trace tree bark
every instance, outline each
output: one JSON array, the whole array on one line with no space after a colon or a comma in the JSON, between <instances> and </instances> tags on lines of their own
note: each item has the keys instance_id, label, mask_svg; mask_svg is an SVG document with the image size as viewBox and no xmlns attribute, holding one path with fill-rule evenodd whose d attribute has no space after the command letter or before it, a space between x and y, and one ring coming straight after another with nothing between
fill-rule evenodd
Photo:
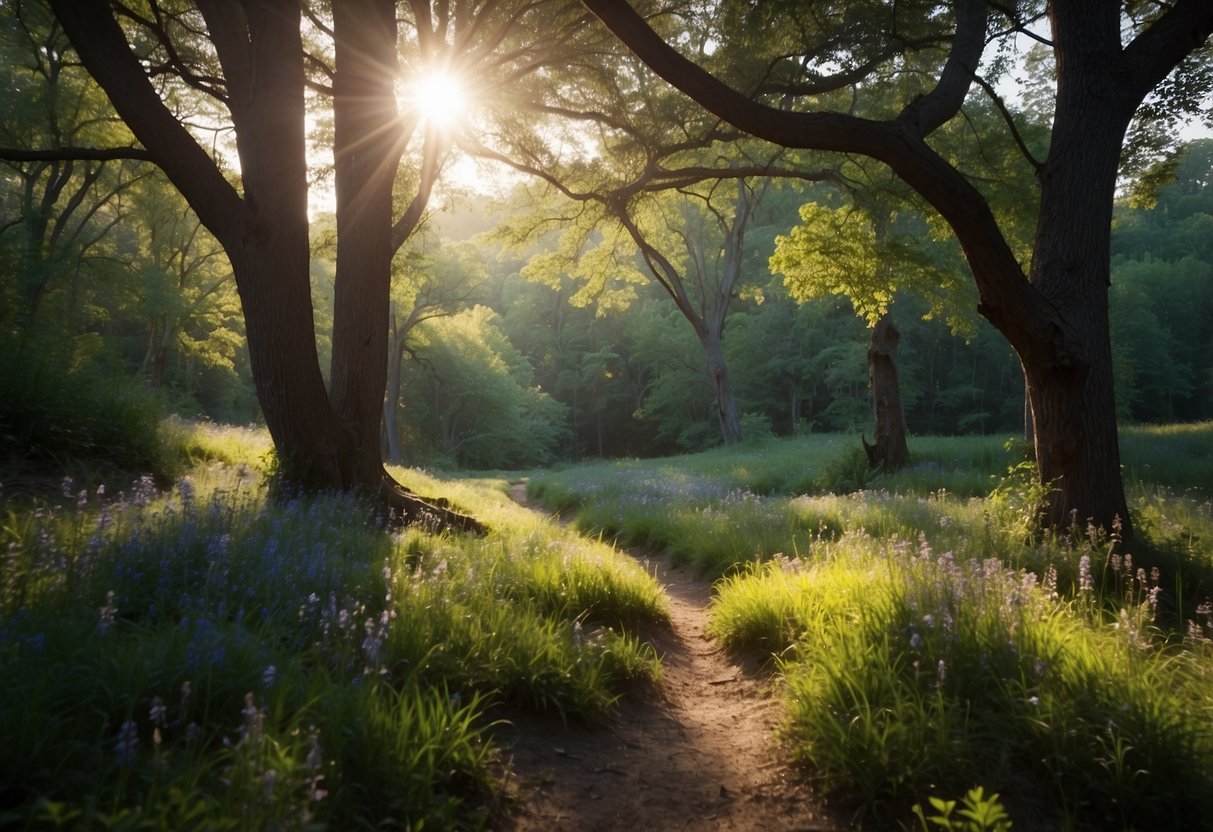
<instances>
[{"instance_id":1,"label":"tree bark","mask_svg":"<svg viewBox=\"0 0 1213 832\"><path fill-rule=\"evenodd\" d=\"M733 445L742 441L742 428L729 373L723 350L722 333L713 329L704 329L699 336L705 357L709 380L714 392L717 415L725 445Z\"/></svg>"},{"instance_id":2,"label":"tree bark","mask_svg":"<svg viewBox=\"0 0 1213 832\"><path fill-rule=\"evenodd\" d=\"M381 457L380 430L388 361L388 325L392 248L392 186L403 149L395 96L395 81L398 73L395 9L393 0L345 0L333 6L335 51L334 100L334 126L337 245L330 385L330 401L349 442L351 485L374 492L385 478Z\"/></svg>"},{"instance_id":3,"label":"tree bark","mask_svg":"<svg viewBox=\"0 0 1213 832\"><path fill-rule=\"evenodd\" d=\"M1090 520L1107 529L1119 520L1125 535L1131 531L1120 466L1108 315L1108 286L1110 282L1110 236L1114 191L1123 137L1137 104L1122 92L1122 79L1098 56L1101 50L1119 47L1119 19L1113 14L1073 8L1083 3L1058 4L1052 13L1055 37L1070 59L1059 74L1058 94L1050 152L1041 175L1041 204L1029 281L1066 325L1055 337L1075 346L1057 353L1034 344L1016 347L1023 367L1032 417L1032 434L1041 482L1050 488L1047 520L1054 527Z\"/></svg>"},{"instance_id":4,"label":"tree bark","mask_svg":"<svg viewBox=\"0 0 1213 832\"><path fill-rule=\"evenodd\" d=\"M403 450L399 422L399 405L401 393L401 378L406 331L395 325L395 305L393 302L391 316L394 325L390 340L391 344L388 359L387 391L383 402L383 428L386 439L388 461L394 464L403 464Z\"/></svg>"},{"instance_id":5,"label":"tree bark","mask_svg":"<svg viewBox=\"0 0 1213 832\"><path fill-rule=\"evenodd\" d=\"M871 467L894 471L904 466L908 460L904 414L900 394L896 363L896 356L900 333L892 323L890 314L886 312L873 328L868 353L869 370L875 425L874 443L869 444L861 437Z\"/></svg>"}]
</instances>

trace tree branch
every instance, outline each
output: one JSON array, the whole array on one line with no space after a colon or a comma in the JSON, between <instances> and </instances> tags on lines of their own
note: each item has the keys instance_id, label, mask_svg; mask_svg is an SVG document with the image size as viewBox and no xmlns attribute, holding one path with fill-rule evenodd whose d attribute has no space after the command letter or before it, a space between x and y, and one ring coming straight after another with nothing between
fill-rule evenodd
<instances>
[{"instance_id":1,"label":"tree branch","mask_svg":"<svg viewBox=\"0 0 1213 832\"><path fill-rule=\"evenodd\" d=\"M246 215L244 202L206 152L167 108L145 75L118 24L104 3L76 3L71 0L50 0L54 12L91 75L106 92L117 111L137 138L148 150L149 158L161 168L194 208L199 217L222 243L234 247L238 245Z\"/></svg>"}]
</instances>

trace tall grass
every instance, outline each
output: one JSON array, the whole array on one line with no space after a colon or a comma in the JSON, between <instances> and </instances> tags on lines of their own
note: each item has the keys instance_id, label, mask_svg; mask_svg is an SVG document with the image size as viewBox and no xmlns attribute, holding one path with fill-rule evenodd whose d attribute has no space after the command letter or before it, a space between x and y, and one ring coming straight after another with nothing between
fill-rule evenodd
<instances>
[{"instance_id":1,"label":"tall grass","mask_svg":"<svg viewBox=\"0 0 1213 832\"><path fill-rule=\"evenodd\" d=\"M999 788L1015 815L1038 824L1068 821L1082 828L1207 828L1213 806L1213 705L1208 686L1213 680L1203 625L1181 644L1168 644L1152 629L1151 580L1117 575L1129 597L1098 598L1091 574L1072 599L1061 598L1052 571L1041 578L993 559L960 561L952 552L936 554L923 539L916 545L852 535L815 560L780 559L721 582L711 626L731 647L760 646L780 656L788 705L786 734L797 758L808 764L826 788L891 812L937 792L960 793L977 783ZM1088 548L1083 556L1088 564L1108 553Z\"/></svg>"},{"instance_id":2,"label":"tall grass","mask_svg":"<svg viewBox=\"0 0 1213 832\"><path fill-rule=\"evenodd\" d=\"M999 807L974 789L997 791L1019 828L1213 828L1213 602L1213 501L1202 495L1196 466L1143 464L1149 446L1126 449L1125 459L1149 476L1129 486L1138 534L1129 552L1116 533L1080 526L1041 537L1035 526L1036 487L1013 447L993 440L926 440L911 471L865 481L865 490L839 495L821 486L852 476L853 450L798 456L821 467L800 475L815 487L801 494L784 472L765 479L752 449L723 450L696 458L574 468L537 477L532 493L574 508L579 524L689 560L719 579L711 612L711 631L733 650L766 650L779 674L786 701L786 746L827 791L853 801L877 826L912 824L911 806L948 806L940 796L969 795L970 806ZM1213 445L1213 425L1136 432L1154 439L1176 435L1180 453L1200 457ZM770 459L799 454L801 444L766 447ZM756 494L747 484L778 479L778 493Z\"/></svg>"},{"instance_id":3,"label":"tall grass","mask_svg":"<svg viewBox=\"0 0 1213 832\"><path fill-rule=\"evenodd\" d=\"M493 533L486 539L388 532L366 506L347 496L328 496L268 504L255 470L215 467L162 493L148 477L121 493L86 491L66 482L60 504L6 512L0 605L0 828L282 829L371 827L477 828L489 822L493 811L491 720L513 708L539 708L590 720L599 717L628 685L649 684L658 672L656 657L633 633L636 624L664 617L664 597L643 569L604 546L573 540L562 530L511 510L494 484L460 484L459 503L492 518ZM443 483L429 481L429 493L443 493Z\"/></svg>"}]
</instances>

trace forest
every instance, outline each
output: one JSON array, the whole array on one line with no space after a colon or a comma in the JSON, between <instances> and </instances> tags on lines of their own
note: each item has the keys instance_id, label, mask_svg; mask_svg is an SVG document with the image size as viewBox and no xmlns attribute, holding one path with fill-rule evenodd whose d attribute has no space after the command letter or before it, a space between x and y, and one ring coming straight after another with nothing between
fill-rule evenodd
<instances>
[{"instance_id":1,"label":"forest","mask_svg":"<svg viewBox=\"0 0 1213 832\"><path fill-rule=\"evenodd\" d=\"M0 829L564 828L685 828L1060 829L1209 828L1213 814L1213 327L1213 13L1202 0L1114 5L853 0L826 5L722 0L408 0L197 0L0 0L0 676ZM637 750L670 744L682 764Z\"/></svg>"}]
</instances>

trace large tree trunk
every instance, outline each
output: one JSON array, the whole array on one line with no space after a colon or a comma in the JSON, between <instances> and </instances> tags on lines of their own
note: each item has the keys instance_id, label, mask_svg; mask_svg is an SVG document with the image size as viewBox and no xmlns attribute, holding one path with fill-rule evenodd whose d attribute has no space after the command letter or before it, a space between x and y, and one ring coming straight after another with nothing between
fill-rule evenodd
<instances>
[{"instance_id":1,"label":"large tree trunk","mask_svg":"<svg viewBox=\"0 0 1213 832\"><path fill-rule=\"evenodd\" d=\"M384 482L380 440L380 428L388 359L388 324L392 250L392 185L402 149L394 86L397 73L395 5L391 0L345 0L334 5L335 72L334 81L334 123L337 247L330 399L350 445L352 484L372 492Z\"/></svg>"},{"instance_id":2,"label":"large tree trunk","mask_svg":"<svg viewBox=\"0 0 1213 832\"><path fill-rule=\"evenodd\" d=\"M317 355L309 276L308 182L300 5L294 0L269 0L237 6L198 2L224 73L237 144L243 193L238 192L163 102L140 66L107 4L51 0L54 11L90 73L106 91L120 115L228 253L243 307L250 358L258 399L288 485L309 490L356 490L379 497L399 519L483 531L477 521L404 492L383 471L378 433L386 370L387 291L391 254L391 187L400 153L395 125L394 76L383 71L395 67L395 7L384 0L334 3L338 33L335 117L339 239L332 396L324 387Z\"/></svg>"},{"instance_id":3,"label":"large tree trunk","mask_svg":"<svg viewBox=\"0 0 1213 832\"><path fill-rule=\"evenodd\" d=\"M868 359L875 425L874 444L862 441L871 466L891 471L903 467L908 461L905 423L896 366L896 355L900 334L891 321L890 313L886 312L873 328L868 353Z\"/></svg>"},{"instance_id":4,"label":"large tree trunk","mask_svg":"<svg viewBox=\"0 0 1213 832\"><path fill-rule=\"evenodd\" d=\"M1050 488L1047 521L1055 527L1088 520L1109 529L1118 518L1126 534L1131 530L1121 476L1108 317L1108 302L1111 214L1122 139L1132 109L1119 112L1100 101L1116 87L1116 79L1080 65L1071 67L1060 87L1051 148L1042 180L1041 206L1030 279L1067 327L1054 338L1074 345L1059 354L1036 343L1029 349L1017 348L1022 362L1032 417L1032 432L1041 482ZM1086 37L1070 30L1070 38Z\"/></svg>"},{"instance_id":5,"label":"large tree trunk","mask_svg":"<svg viewBox=\"0 0 1213 832\"><path fill-rule=\"evenodd\" d=\"M739 443L743 439L740 419L726 361L724 356L721 332L706 330L699 336L705 356L709 379L713 389L717 414L724 444L731 445Z\"/></svg>"}]
</instances>

